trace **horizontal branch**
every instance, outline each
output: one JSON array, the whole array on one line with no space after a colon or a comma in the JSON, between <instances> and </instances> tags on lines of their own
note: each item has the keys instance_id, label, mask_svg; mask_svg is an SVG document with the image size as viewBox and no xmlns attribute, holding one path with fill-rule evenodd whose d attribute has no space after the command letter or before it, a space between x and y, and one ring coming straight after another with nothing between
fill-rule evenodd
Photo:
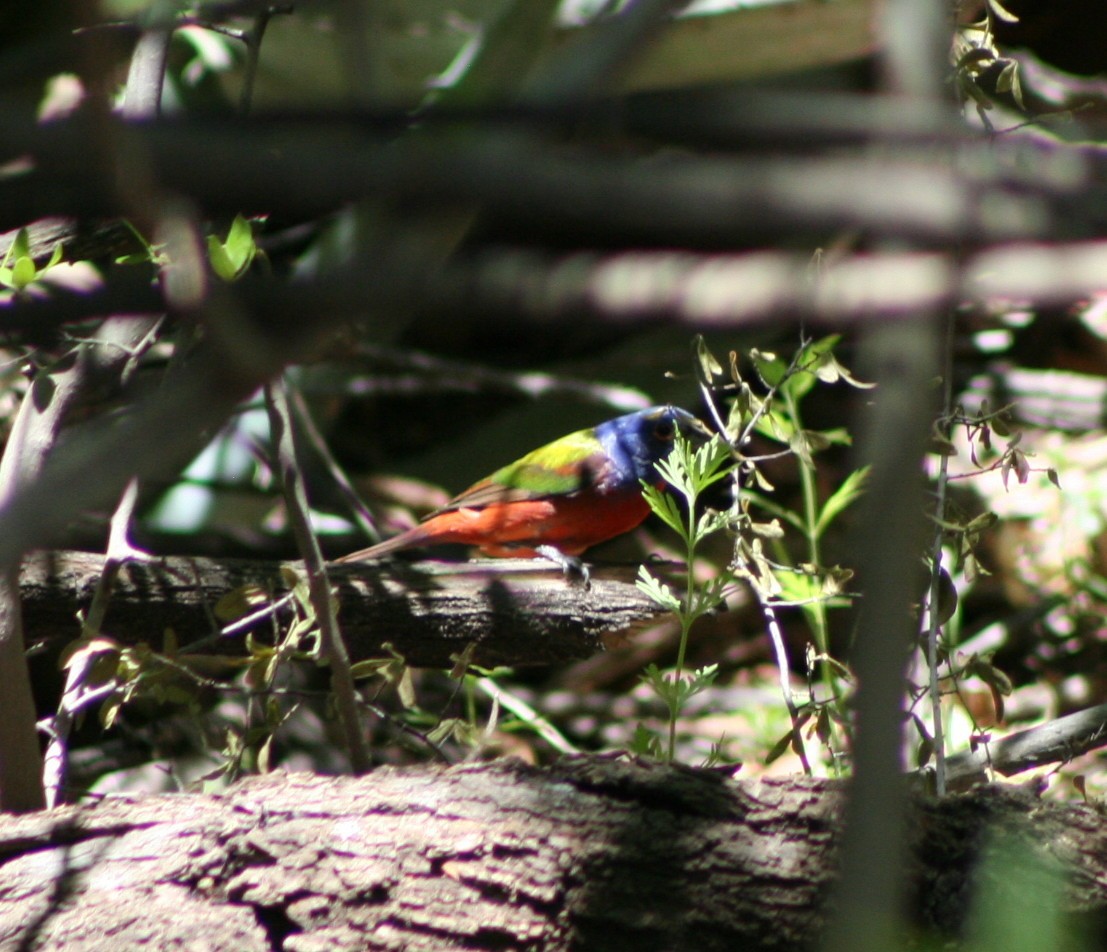
<instances>
[{"instance_id":1,"label":"horizontal branch","mask_svg":"<svg viewBox=\"0 0 1107 952\"><path fill-rule=\"evenodd\" d=\"M1095 233L1107 202L1090 173L1097 156L1071 151L1058 158L1044 151L1029 153L1025 145L966 138L959 144L874 156L864 149L842 154L675 154L661 160L610 148L607 142L551 145L547 137L491 123L466 130L425 128L418 135L392 136L352 120L196 120L108 126L98 130L123 153L141 154L155 180L168 190L187 196L212 216L247 212L316 218L357 200L384 195L407 199L423 208L477 205L498 219L525 225L529 236L573 234L582 239L703 247L805 233L817 236L841 227L943 245L956 241L979 242L1019 238L1084 237ZM31 155L32 169L0 184L0 231L56 214L92 218L120 214L115 190L73 159L84 154L91 134L87 122L68 120L41 127L3 129L11 149Z\"/></svg>"},{"instance_id":2,"label":"horizontal branch","mask_svg":"<svg viewBox=\"0 0 1107 952\"><path fill-rule=\"evenodd\" d=\"M493 949L707 952L791 950L817 947L840 844L841 784L808 778L745 780L713 771L581 757L538 769L513 760L438 768L381 768L362 778L278 774L248 778L223 793L124 798L21 817L0 817L0 932L21 949L101 948L106 934L123 950L157 945L228 950L286 948ZM985 888L990 902L1045 922L1078 909L1089 925L1102 924L1107 903L1107 831L1094 805L1043 803L1010 788L990 787L966 796L914 802L910 827L913 925L939 943L962 937L974 900ZM1026 876L1011 877L1010 858L1038 854L1058 873L1056 889L1026 889ZM988 860L981 844L994 841L1008 861Z\"/></svg>"},{"instance_id":3,"label":"horizontal branch","mask_svg":"<svg viewBox=\"0 0 1107 952\"><path fill-rule=\"evenodd\" d=\"M1107 704L1103 704L985 743L978 744L974 750L966 751L949 758L946 765L947 782L950 789L963 789L985 780L993 771L1004 776L1012 776L1025 771L1052 764L1063 764L1090 750L1107 747Z\"/></svg>"},{"instance_id":4,"label":"horizontal branch","mask_svg":"<svg viewBox=\"0 0 1107 952\"><path fill-rule=\"evenodd\" d=\"M634 586L635 566L594 566L589 589L564 577L559 567L530 560L494 560L463 563L360 563L329 567L338 602L341 631L353 661L388 655L387 643L413 666L451 668L454 657L474 645L471 661L482 666L547 664L590 656L603 648L604 639L658 619L664 613ZM149 642L157 648L166 629L172 629L184 652L203 639L205 652L241 653L243 634L210 640L220 629L214 613L219 600L244 586L279 598L289 589L276 562L168 557L130 564L120 573L102 629L124 643ZM20 579L27 642L54 655L81 633L76 611L87 608L102 566L103 556L77 552L40 552L24 560ZM287 609L277 617L260 618L252 629L263 638L291 616Z\"/></svg>"},{"instance_id":5,"label":"horizontal branch","mask_svg":"<svg viewBox=\"0 0 1107 952\"><path fill-rule=\"evenodd\" d=\"M355 267L329 274L325 281L292 281L250 274L228 291L261 330L276 336L293 327L309 326L315 314L328 321L360 319L386 305L426 313L449 313L452 320L501 321L516 326L521 319L543 325L574 324L584 317L623 324L677 322L704 329L762 325L785 317L816 319L835 326L896 320L966 302L1017 301L1021 306L1065 304L1107 288L1107 241L1044 244L1018 243L986 247L959 260L938 252L892 252L838 256L813 274L811 255L774 251L727 254L658 251L582 252L558 255L506 246L460 256L434 269L421 269L427 263L395 252L389 269L377 273L370 297L364 273ZM4 309L4 334L43 335L47 329L102 313L144 315L167 306L159 289L135 268L113 271L103 285L82 294L54 291L48 296L13 303Z\"/></svg>"}]
</instances>

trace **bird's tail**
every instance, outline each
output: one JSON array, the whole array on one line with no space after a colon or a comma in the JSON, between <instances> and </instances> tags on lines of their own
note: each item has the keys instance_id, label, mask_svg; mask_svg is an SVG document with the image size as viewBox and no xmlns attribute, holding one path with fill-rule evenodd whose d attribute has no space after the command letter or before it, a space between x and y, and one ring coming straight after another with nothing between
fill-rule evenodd
<instances>
[{"instance_id":1,"label":"bird's tail","mask_svg":"<svg viewBox=\"0 0 1107 952\"><path fill-rule=\"evenodd\" d=\"M340 563L348 563L381 558L401 550L427 544L427 534L422 526L416 526L398 535L366 548L343 556L333 561Z\"/></svg>"}]
</instances>

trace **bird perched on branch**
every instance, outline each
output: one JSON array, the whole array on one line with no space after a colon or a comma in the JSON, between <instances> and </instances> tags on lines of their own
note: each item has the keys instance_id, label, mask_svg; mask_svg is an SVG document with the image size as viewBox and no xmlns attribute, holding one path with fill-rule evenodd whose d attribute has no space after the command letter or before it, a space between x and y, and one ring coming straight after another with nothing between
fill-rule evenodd
<instances>
[{"instance_id":1,"label":"bird perched on branch","mask_svg":"<svg viewBox=\"0 0 1107 952\"><path fill-rule=\"evenodd\" d=\"M642 494L642 481L663 487L665 483L655 465L669 455L677 432L700 445L712 435L703 424L686 411L669 405L634 412L565 436L530 453L470 487L418 525L394 537L338 559L342 563L379 558L404 549L450 543L477 546L487 556L543 557L579 571L580 563L573 558L590 547L636 528L651 511Z\"/></svg>"}]
</instances>

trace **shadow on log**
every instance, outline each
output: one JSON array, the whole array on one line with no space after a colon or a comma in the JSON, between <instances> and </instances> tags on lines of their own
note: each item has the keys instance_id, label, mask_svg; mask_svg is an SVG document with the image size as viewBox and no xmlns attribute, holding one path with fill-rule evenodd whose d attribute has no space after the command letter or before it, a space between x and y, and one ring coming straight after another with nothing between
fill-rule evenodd
<instances>
[{"instance_id":1,"label":"shadow on log","mask_svg":"<svg viewBox=\"0 0 1107 952\"><path fill-rule=\"evenodd\" d=\"M329 567L340 605L339 619L352 661L387 655L387 642L413 666L450 668L452 658L475 642L472 662L486 667L548 664L587 657L602 649L605 637L623 634L660 617L665 613L633 585L638 566L594 565L589 588L564 577L559 567L536 560L491 560L462 563L426 562L361 563ZM220 626L213 612L219 599L247 584L280 596L288 590L275 562L168 557L127 565L114 591L103 629L126 644L144 641L158 647L166 629L171 627L183 648L216 635ZM27 645L54 656L81 632L76 612L88 609L103 563L103 555L75 552L41 552L24 560L20 580ZM238 654L242 650L241 636L211 639L203 650ZM275 627L272 617L260 619L253 630L263 636Z\"/></svg>"},{"instance_id":2,"label":"shadow on log","mask_svg":"<svg viewBox=\"0 0 1107 952\"><path fill-rule=\"evenodd\" d=\"M744 781L718 772L581 757L538 769L513 760L442 768L383 768L359 779L294 774L249 778L220 795L183 794L104 800L98 804L0 820L0 946L14 948L81 950L184 947L216 950L467 949L604 950L793 950L816 943L835 863L843 786L811 779ZM1027 855L1035 851L1067 875L1064 906L1098 931L1107 902L1107 825L1095 806L1045 804L1014 787L989 787L941 801L916 799L912 825L916 925L950 938L962 929L981 848L1001 837Z\"/></svg>"}]
</instances>

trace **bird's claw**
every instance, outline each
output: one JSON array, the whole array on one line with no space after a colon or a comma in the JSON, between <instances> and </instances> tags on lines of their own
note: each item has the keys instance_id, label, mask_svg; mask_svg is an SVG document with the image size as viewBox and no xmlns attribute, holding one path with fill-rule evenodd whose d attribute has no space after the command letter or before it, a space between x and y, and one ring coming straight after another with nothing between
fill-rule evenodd
<instances>
[{"instance_id":1,"label":"bird's claw","mask_svg":"<svg viewBox=\"0 0 1107 952\"><path fill-rule=\"evenodd\" d=\"M590 590L590 573L588 568L581 559L567 555L551 545L540 545L535 547L535 551L542 557L560 566L566 578L579 580L586 590Z\"/></svg>"}]
</instances>

